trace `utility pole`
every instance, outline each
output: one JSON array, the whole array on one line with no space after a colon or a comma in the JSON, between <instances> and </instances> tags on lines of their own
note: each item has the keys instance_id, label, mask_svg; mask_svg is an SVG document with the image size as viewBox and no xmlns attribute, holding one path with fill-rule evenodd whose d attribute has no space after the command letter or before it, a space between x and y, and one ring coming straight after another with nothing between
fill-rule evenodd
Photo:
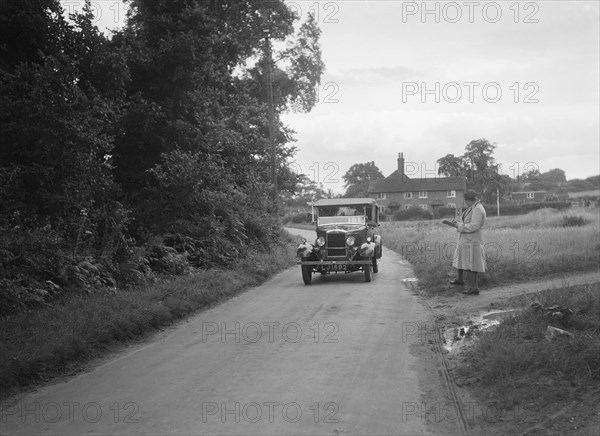
<instances>
[{"instance_id":1,"label":"utility pole","mask_svg":"<svg viewBox=\"0 0 600 436\"><path fill-rule=\"evenodd\" d=\"M500 206L499 193L499 189L497 186L496 191L496 198L497 212L497 216L500 216Z\"/></svg>"},{"instance_id":2,"label":"utility pole","mask_svg":"<svg viewBox=\"0 0 600 436\"><path fill-rule=\"evenodd\" d=\"M275 210L277 210L277 202L278 190L277 183L276 160L275 135L274 106L272 71L272 58L270 42L270 29L265 29L266 50L267 60L267 73L268 105L269 127L269 135L271 158L271 176L273 187L273 198Z\"/></svg>"}]
</instances>

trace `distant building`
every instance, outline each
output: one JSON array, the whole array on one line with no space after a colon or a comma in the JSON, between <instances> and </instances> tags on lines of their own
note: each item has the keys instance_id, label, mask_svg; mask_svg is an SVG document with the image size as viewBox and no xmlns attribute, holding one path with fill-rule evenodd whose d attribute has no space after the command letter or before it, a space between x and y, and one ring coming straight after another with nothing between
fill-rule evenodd
<instances>
[{"instance_id":1,"label":"distant building","mask_svg":"<svg viewBox=\"0 0 600 436\"><path fill-rule=\"evenodd\" d=\"M512 200L520 204L530 203L541 202L545 201L547 195L547 191L521 191L517 192L512 192L510 196Z\"/></svg>"},{"instance_id":2,"label":"distant building","mask_svg":"<svg viewBox=\"0 0 600 436\"><path fill-rule=\"evenodd\" d=\"M376 199L380 205L384 206L391 212L416 206L420 207L433 213L441 207L448 207L459 208L463 206L464 192L466 188L466 181L465 177L455 178L441 177L412 179L405 175L405 162L403 153L399 153L397 161L398 166L396 170L386 178L372 182L368 190L368 195Z\"/></svg>"}]
</instances>

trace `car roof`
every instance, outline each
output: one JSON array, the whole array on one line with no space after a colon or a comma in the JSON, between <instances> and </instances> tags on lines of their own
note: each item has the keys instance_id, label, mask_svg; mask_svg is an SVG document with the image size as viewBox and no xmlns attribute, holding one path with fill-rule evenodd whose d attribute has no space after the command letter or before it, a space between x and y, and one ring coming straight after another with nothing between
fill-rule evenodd
<instances>
[{"instance_id":1,"label":"car roof","mask_svg":"<svg viewBox=\"0 0 600 436\"><path fill-rule=\"evenodd\" d=\"M321 199L314 203L315 207L338 206L364 205L370 205L377 204L375 199L371 198L337 198L333 199Z\"/></svg>"}]
</instances>

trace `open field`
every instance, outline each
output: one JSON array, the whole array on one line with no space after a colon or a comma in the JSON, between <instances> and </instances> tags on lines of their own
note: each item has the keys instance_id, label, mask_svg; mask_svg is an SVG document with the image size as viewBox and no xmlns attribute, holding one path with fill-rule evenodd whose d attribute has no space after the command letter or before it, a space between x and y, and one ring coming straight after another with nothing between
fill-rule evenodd
<instances>
[{"instance_id":1,"label":"open field","mask_svg":"<svg viewBox=\"0 0 600 436\"><path fill-rule=\"evenodd\" d=\"M512 282L526 281L554 275L593 270L598 268L600 257L599 209L574 209L560 212L542 209L523 216L509 217L489 217L483 230L488 268L485 274L480 274L480 286L484 288ZM451 265L458 237L455 230L437 221L388 222L382 225L383 244L401 254L413 265L421 289L428 293L448 292L448 277L456 272Z\"/></svg>"}]
</instances>

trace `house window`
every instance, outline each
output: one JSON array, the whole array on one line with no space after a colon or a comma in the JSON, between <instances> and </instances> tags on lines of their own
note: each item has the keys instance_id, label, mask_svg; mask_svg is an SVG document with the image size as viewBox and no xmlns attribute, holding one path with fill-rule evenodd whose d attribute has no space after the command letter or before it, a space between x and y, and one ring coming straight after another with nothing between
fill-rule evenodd
<instances>
[{"instance_id":1,"label":"house window","mask_svg":"<svg viewBox=\"0 0 600 436\"><path fill-rule=\"evenodd\" d=\"M447 191L447 197L450 198L456 198L456 191L454 190L449 190L451 191Z\"/></svg>"},{"instance_id":2,"label":"house window","mask_svg":"<svg viewBox=\"0 0 600 436\"><path fill-rule=\"evenodd\" d=\"M429 209L428 208L428 205L426 204L420 204L420 207L425 210Z\"/></svg>"},{"instance_id":3,"label":"house window","mask_svg":"<svg viewBox=\"0 0 600 436\"><path fill-rule=\"evenodd\" d=\"M447 207L452 208L456 208L456 204L454 203L449 203L448 202Z\"/></svg>"},{"instance_id":4,"label":"house window","mask_svg":"<svg viewBox=\"0 0 600 436\"><path fill-rule=\"evenodd\" d=\"M377 199L386 199L386 193L377 193Z\"/></svg>"},{"instance_id":5,"label":"house window","mask_svg":"<svg viewBox=\"0 0 600 436\"><path fill-rule=\"evenodd\" d=\"M419 194L419 198L427 198L428 196L428 195L427 191L420 191Z\"/></svg>"},{"instance_id":6,"label":"house window","mask_svg":"<svg viewBox=\"0 0 600 436\"><path fill-rule=\"evenodd\" d=\"M412 192L405 192L404 195L404 199L412 199L413 197Z\"/></svg>"},{"instance_id":7,"label":"house window","mask_svg":"<svg viewBox=\"0 0 600 436\"><path fill-rule=\"evenodd\" d=\"M529 199L533 199L535 196L536 195L532 192L528 192L527 194L527 198Z\"/></svg>"}]
</instances>

